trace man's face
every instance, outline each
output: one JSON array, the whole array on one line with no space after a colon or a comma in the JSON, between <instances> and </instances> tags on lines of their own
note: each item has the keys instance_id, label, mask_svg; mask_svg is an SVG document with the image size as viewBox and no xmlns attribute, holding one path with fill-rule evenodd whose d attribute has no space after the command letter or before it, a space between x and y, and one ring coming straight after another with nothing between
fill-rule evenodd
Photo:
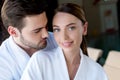
<instances>
[{"instance_id":1,"label":"man's face","mask_svg":"<svg viewBox=\"0 0 120 80\"><path fill-rule=\"evenodd\" d=\"M24 48L28 48L37 50L45 48L47 44L46 39L48 37L48 33L46 28L47 22L47 20L45 12L42 13L38 15L28 16L24 19L25 25L23 29L22 29L20 33L19 31L19 38L18 36L17 40L20 46Z\"/></svg>"}]
</instances>

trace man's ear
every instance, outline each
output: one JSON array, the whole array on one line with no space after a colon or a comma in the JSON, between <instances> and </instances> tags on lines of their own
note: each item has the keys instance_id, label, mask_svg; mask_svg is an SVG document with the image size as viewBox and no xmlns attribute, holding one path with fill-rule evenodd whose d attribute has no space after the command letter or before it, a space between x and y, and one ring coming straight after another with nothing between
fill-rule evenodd
<instances>
[{"instance_id":1,"label":"man's ear","mask_svg":"<svg viewBox=\"0 0 120 80\"><path fill-rule=\"evenodd\" d=\"M17 29L15 27L11 26L9 26L7 30L8 30L8 33L12 36L17 37L18 36Z\"/></svg>"},{"instance_id":2,"label":"man's ear","mask_svg":"<svg viewBox=\"0 0 120 80\"><path fill-rule=\"evenodd\" d=\"M85 22L84 26L83 24L83 35L87 35L87 34L88 22Z\"/></svg>"}]
</instances>

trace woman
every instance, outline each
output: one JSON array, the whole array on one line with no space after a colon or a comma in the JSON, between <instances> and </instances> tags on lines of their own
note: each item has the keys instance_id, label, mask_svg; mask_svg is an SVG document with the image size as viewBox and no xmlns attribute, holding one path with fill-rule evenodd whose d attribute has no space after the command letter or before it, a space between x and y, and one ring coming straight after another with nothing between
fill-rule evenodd
<instances>
[{"instance_id":1,"label":"woman","mask_svg":"<svg viewBox=\"0 0 120 80\"><path fill-rule=\"evenodd\" d=\"M32 57L21 79L22 80L107 80L107 77L102 67L98 64L92 60L87 56L86 57L87 51L86 53L86 48L84 45L84 37L87 33L87 28L88 24L85 18L85 15L81 7L75 4L71 3L67 3L62 5L57 9L53 19L53 30L54 36L56 41L60 47L57 48L50 51L44 51L46 50L40 51L34 55ZM81 48L79 47L80 45L81 47Z\"/></svg>"}]
</instances>

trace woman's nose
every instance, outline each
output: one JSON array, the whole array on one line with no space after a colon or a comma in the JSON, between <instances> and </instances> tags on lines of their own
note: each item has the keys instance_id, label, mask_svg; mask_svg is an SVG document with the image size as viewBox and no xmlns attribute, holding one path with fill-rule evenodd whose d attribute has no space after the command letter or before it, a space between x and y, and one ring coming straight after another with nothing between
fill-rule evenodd
<instances>
[{"instance_id":1,"label":"woman's nose","mask_svg":"<svg viewBox=\"0 0 120 80\"><path fill-rule=\"evenodd\" d=\"M66 40L68 39L68 35L67 32L63 31L65 32L62 32L61 38L64 38L62 39Z\"/></svg>"}]
</instances>

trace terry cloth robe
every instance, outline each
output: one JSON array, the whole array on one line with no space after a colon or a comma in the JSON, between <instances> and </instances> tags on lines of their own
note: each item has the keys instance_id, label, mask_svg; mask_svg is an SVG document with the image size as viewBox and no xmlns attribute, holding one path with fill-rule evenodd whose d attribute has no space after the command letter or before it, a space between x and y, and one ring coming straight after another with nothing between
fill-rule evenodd
<instances>
[{"instance_id":1,"label":"terry cloth robe","mask_svg":"<svg viewBox=\"0 0 120 80\"><path fill-rule=\"evenodd\" d=\"M17 45L16 44L13 39L11 35L10 37L3 42L0 47L0 80L20 80L22 74L24 69L26 66L30 58L30 56L22 49ZM57 45L54 39L53 35L54 34L49 32L49 36L47 40L47 44L48 43L46 48L43 50L49 50L54 48L58 46Z\"/></svg>"},{"instance_id":2,"label":"terry cloth robe","mask_svg":"<svg viewBox=\"0 0 120 80\"><path fill-rule=\"evenodd\" d=\"M34 54L30 60L30 61L27 66L22 76L21 80L70 80L68 72L66 63L64 55L61 48L59 47L53 50L47 51L40 51ZM74 80L108 80L106 74L101 66L97 63L82 53L82 51L80 48L80 53L81 57L80 64L76 74L74 78Z\"/></svg>"}]
</instances>

